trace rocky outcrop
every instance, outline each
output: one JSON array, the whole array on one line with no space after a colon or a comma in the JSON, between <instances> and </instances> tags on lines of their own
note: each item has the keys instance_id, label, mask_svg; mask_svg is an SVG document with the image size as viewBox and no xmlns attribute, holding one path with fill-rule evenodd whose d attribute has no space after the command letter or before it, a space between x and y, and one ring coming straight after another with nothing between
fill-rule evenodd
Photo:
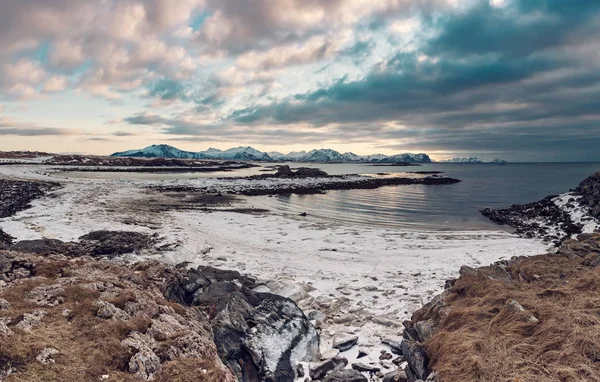
<instances>
[{"instance_id":1,"label":"rocky outcrop","mask_svg":"<svg viewBox=\"0 0 600 382\"><path fill-rule=\"evenodd\" d=\"M0 253L0 337L9 336L16 345L21 334L54 331L73 341L70 345L49 342L45 346L60 351L42 359L73 362L81 366L82 379L97 379L101 376L86 377L85 356L81 363L73 361L74 351L98 345L103 353L102 375L109 374L117 380L169 380L168 373L182 373L181 369L195 358L197 364L214 372L207 380L256 382L269 381L294 381L298 362L312 360L318 355L319 337L316 330L292 300L274 294L252 291L260 290L254 279L236 272L204 267L187 270L183 267L171 267L155 262L147 262L129 265L84 256L75 258L53 253L40 255L4 251ZM11 351L12 360L20 350L11 348L5 351L0 348L0 371L10 368L12 373L27 375L30 369L29 360L17 368L15 362L6 363ZM101 325L112 331L104 338L97 338ZM110 348L102 346L104 340L110 342ZM197 379L176 379L184 382ZM70 331L82 331L76 335Z\"/></svg>"},{"instance_id":2,"label":"rocky outcrop","mask_svg":"<svg viewBox=\"0 0 600 382\"><path fill-rule=\"evenodd\" d=\"M596 219L600 219L600 172L597 172L581 182L578 187L574 191L579 195L581 195L581 199L579 201L580 204L587 207L591 216L595 217Z\"/></svg>"},{"instance_id":3,"label":"rocky outcrop","mask_svg":"<svg viewBox=\"0 0 600 382\"><path fill-rule=\"evenodd\" d=\"M19 380L39 380L40 366L44 367L44 380L100 380L104 379L124 381L156 380L161 381L196 381L200 372L209 380L233 382L235 378L232 373L220 360L206 315L199 310L169 302L162 294L164 283L179 278L179 270L154 262L150 262L128 265L85 257L73 259L60 255L40 255L0 251L0 298L5 302L0 310L0 344L0 376L13 375Z\"/></svg>"},{"instance_id":4,"label":"rocky outcrop","mask_svg":"<svg viewBox=\"0 0 600 382\"><path fill-rule=\"evenodd\" d=\"M292 381L295 377L297 362L310 361L318 356L319 344L319 337L316 330L295 303L291 300L274 294L257 292L253 289L260 290L255 280L234 271L224 271L209 267L200 267L189 270L188 275L166 286L166 296L183 304L199 307L209 313L210 322L220 356L234 372L240 381Z\"/></svg>"},{"instance_id":5,"label":"rocky outcrop","mask_svg":"<svg viewBox=\"0 0 600 382\"><path fill-rule=\"evenodd\" d=\"M142 251L153 249L159 241L158 235L151 235L137 232L121 231L95 231L80 237L78 242L64 242L60 240L54 239L22 240L12 245L6 245L5 248L14 251L26 253L33 253L41 255L45 255L57 253L72 257L86 256L112 258L125 254L132 253L138 253Z\"/></svg>"},{"instance_id":6,"label":"rocky outcrop","mask_svg":"<svg viewBox=\"0 0 600 382\"><path fill-rule=\"evenodd\" d=\"M435 364L432 368L432 356L428 348L432 341L437 341L436 352L442 339L437 336L440 331L454 331L462 323L455 317L460 317L464 322L466 316L479 314L482 320L491 320L485 327L507 323L526 335L530 335L532 328L540 324L542 318L534 311L530 310L508 292L500 292L500 288L522 290L521 284L528 284L528 288L539 288L534 294L535 298L542 299L540 303L543 307L550 298L562 299L568 295L555 286L568 286L573 283L573 288L579 289L586 288L590 282L587 278L582 282L577 281L576 275L586 268L594 268L600 266L600 233L596 234L583 234L574 239L565 240L555 254L541 255L533 257L518 257L497 262L489 266L474 268L463 266L460 270L460 278L446 282L446 290L413 314L410 320L404 322L403 339L400 350L408 363L404 370L408 382L436 380ZM483 286L490 289L491 301L495 308L480 308L484 311L476 312L476 307L483 304ZM472 303L465 303L466 311L458 313L454 310L457 301L463 301L472 299ZM595 283L589 287L596 291ZM563 320L563 316L551 320Z\"/></svg>"},{"instance_id":7,"label":"rocky outcrop","mask_svg":"<svg viewBox=\"0 0 600 382\"><path fill-rule=\"evenodd\" d=\"M22 210L29 208L32 201L42 196L52 190L60 187L59 183L44 182L22 181L0 179L0 218L8 217Z\"/></svg>"},{"instance_id":8,"label":"rocky outcrop","mask_svg":"<svg viewBox=\"0 0 600 382\"><path fill-rule=\"evenodd\" d=\"M536 237L559 245L564 241L583 232L584 225L590 222L597 221L596 227L600 227L600 171L580 182L578 187L571 192L560 196L549 196L537 202L525 204L515 204L505 209L499 209L487 208L480 211L484 216L497 223L510 226L516 229L515 233L522 237L531 238Z\"/></svg>"},{"instance_id":9,"label":"rocky outcrop","mask_svg":"<svg viewBox=\"0 0 600 382\"><path fill-rule=\"evenodd\" d=\"M487 208L480 211L485 217L498 224L507 225L516 228L515 233L522 237L530 238L537 237L558 244L563 241L574 235L582 232L582 225L573 221L569 213L560 207L554 202L555 196L549 196L537 202L520 205L516 204L506 209L495 209Z\"/></svg>"}]
</instances>

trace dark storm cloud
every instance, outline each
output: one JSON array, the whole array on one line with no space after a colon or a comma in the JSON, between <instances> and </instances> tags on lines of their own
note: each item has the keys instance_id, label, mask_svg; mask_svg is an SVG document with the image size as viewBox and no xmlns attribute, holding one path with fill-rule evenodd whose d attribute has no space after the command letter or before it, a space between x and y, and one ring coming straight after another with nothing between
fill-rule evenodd
<instances>
[{"instance_id":1,"label":"dark storm cloud","mask_svg":"<svg viewBox=\"0 0 600 382\"><path fill-rule=\"evenodd\" d=\"M340 80L325 88L291 97L284 101L234 111L229 118L233 123L249 125L275 125L308 124L317 128L333 124L344 125L343 134L352 134L355 125L370 125L369 137L390 141L386 146L397 149L407 149L407 141L422 148L504 153L532 160L532 152L544 157L560 150L562 160L599 159L600 103L600 66L597 53L600 40L597 33L600 16L600 3L590 1L508 1L505 8L494 7L484 0L467 10L429 19L426 27L435 29L435 36L424 43L420 50L412 53L400 53L374 68L370 74L358 81ZM390 121L403 128L389 129Z\"/></svg>"}]
</instances>

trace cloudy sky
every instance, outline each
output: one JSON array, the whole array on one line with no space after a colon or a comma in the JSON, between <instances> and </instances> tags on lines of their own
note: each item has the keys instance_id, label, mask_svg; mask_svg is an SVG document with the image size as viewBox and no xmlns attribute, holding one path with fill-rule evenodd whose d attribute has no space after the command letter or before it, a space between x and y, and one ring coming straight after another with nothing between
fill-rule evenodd
<instances>
[{"instance_id":1,"label":"cloudy sky","mask_svg":"<svg viewBox=\"0 0 600 382\"><path fill-rule=\"evenodd\" d=\"M437 159L454 156L492 156L512 160L600 160L600 2L588 0L0 0L0 150L37 150L104 154L164 142L190 151L248 145L264 150L287 151L326 147L363 154L376 153L425 152Z\"/></svg>"}]
</instances>

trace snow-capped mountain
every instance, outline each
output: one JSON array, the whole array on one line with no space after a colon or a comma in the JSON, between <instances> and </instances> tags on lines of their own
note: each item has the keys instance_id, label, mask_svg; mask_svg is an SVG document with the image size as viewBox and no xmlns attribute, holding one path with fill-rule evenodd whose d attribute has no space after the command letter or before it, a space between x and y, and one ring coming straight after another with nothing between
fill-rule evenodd
<instances>
[{"instance_id":1,"label":"snow-capped mountain","mask_svg":"<svg viewBox=\"0 0 600 382\"><path fill-rule=\"evenodd\" d=\"M506 164L507 162L503 160L496 158L490 158L466 157L464 158L455 158L444 160L438 161L441 163L447 163L470 164L482 164L480 163L489 164Z\"/></svg>"},{"instance_id":2,"label":"snow-capped mountain","mask_svg":"<svg viewBox=\"0 0 600 382\"><path fill-rule=\"evenodd\" d=\"M216 149L210 149L206 151L200 153L218 159L235 160L263 161L272 161L273 159L266 153L257 150L251 147L247 146L248 147L239 147L233 148L223 151Z\"/></svg>"},{"instance_id":3,"label":"snow-capped mountain","mask_svg":"<svg viewBox=\"0 0 600 382\"><path fill-rule=\"evenodd\" d=\"M280 161L303 162L343 163L347 162L370 163L397 163L401 162L412 163L431 163L431 159L425 154L401 154L390 156L379 154L362 156L349 152L343 153L330 149L316 149L308 152L302 151L285 154L278 152L271 152L267 153L260 151L248 146L244 146L223 150L211 148L205 151L197 152L192 152L180 150L172 146L164 145L154 145L141 149L115 153L111 156L132 157L154 157L177 158L206 159L236 160L243 161Z\"/></svg>"},{"instance_id":4,"label":"snow-capped mountain","mask_svg":"<svg viewBox=\"0 0 600 382\"><path fill-rule=\"evenodd\" d=\"M305 154L305 155L298 159L298 161L303 162L344 162L348 159L340 153L334 150L328 149L315 149L317 150L312 150Z\"/></svg>"},{"instance_id":5,"label":"snow-capped mountain","mask_svg":"<svg viewBox=\"0 0 600 382\"><path fill-rule=\"evenodd\" d=\"M192 159L207 159L210 157L202 153L197 153L180 150L172 146L164 144L160 144L158 145L152 145L142 149L136 150L131 150L122 152L118 152L111 155L115 157L156 157L169 158Z\"/></svg>"}]
</instances>

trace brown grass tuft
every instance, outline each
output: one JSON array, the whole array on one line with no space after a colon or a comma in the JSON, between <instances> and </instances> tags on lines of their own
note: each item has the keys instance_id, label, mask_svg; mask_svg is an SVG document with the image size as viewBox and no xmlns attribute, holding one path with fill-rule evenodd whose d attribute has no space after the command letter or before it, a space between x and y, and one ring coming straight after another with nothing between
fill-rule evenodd
<instances>
[{"instance_id":1,"label":"brown grass tuft","mask_svg":"<svg viewBox=\"0 0 600 382\"><path fill-rule=\"evenodd\" d=\"M447 300L450 311L448 315L440 319L440 330L425 344L431 357L431 366L442 382L467 381L508 381L537 382L600 381L600 268L589 268L581 266L579 261L556 255L542 255L522 260L510 269L513 275L523 275L533 282L520 282L511 284L474 277L462 277L458 279ZM510 300L516 300L525 308L525 312L514 313L507 310L506 303ZM540 322L532 322L527 320L533 314Z\"/></svg>"}]
</instances>

